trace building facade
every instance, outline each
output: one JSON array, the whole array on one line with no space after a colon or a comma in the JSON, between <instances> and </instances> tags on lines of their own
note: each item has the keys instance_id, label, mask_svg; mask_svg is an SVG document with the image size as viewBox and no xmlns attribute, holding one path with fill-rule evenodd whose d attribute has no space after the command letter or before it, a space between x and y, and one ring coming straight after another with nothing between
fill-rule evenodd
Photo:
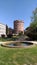
<instances>
[{"instance_id":1,"label":"building facade","mask_svg":"<svg viewBox=\"0 0 37 65\"><path fill-rule=\"evenodd\" d=\"M24 35L24 22L20 20L15 20L14 23L14 30L16 34L19 34L21 31Z\"/></svg>"},{"instance_id":2,"label":"building facade","mask_svg":"<svg viewBox=\"0 0 37 65\"><path fill-rule=\"evenodd\" d=\"M2 35L6 35L6 25L0 23L0 38L1 36Z\"/></svg>"}]
</instances>

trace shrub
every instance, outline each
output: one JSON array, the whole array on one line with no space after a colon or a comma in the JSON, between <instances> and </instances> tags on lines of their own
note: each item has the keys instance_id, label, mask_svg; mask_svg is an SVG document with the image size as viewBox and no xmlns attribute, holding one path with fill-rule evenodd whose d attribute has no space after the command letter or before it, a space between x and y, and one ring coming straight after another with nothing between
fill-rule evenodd
<instances>
[{"instance_id":1,"label":"shrub","mask_svg":"<svg viewBox=\"0 0 37 65\"><path fill-rule=\"evenodd\" d=\"M7 36L8 38L12 38L12 34L8 34Z\"/></svg>"},{"instance_id":2,"label":"shrub","mask_svg":"<svg viewBox=\"0 0 37 65\"><path fill-rule=\"evenodd\" d=\"M6 36L3 34L0 36L3 38Z\"/></svg>"}]
</instances>

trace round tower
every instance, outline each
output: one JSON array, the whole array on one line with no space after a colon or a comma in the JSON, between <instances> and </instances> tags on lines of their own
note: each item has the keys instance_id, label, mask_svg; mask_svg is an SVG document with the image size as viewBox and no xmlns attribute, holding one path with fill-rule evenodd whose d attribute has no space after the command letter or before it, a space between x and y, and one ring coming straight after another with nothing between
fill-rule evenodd
<instances>
[{"instance_id":1,"label":"round tower","mask_svg":"<svg viewBox=\"0 0 37 65\"><path fill-rule=\"evenodd\" d=\"M18 34L22 32L24 35L24 22L20 20L15 20L14 23L14 30L16 34Z\"/></svg>"}]
</instances>

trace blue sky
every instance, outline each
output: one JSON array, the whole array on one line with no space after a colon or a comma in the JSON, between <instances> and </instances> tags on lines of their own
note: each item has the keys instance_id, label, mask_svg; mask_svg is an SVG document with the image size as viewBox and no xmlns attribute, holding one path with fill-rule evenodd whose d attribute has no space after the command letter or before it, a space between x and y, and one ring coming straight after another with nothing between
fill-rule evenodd
<instances>
[{"instance_id":1,"label":"blue sky","mask_svg":"<svg viewBox=\"0 0 37 65\"><path fill-rule=\"evenodd\" d=\"M37 6L37 0L0 0L0 23L7 24L8 26L13 28L13 21L17 19L25 21L24 22L24 28L28 27L30 24L31 20L32 12Z\"/></svg>"}]
</instances>

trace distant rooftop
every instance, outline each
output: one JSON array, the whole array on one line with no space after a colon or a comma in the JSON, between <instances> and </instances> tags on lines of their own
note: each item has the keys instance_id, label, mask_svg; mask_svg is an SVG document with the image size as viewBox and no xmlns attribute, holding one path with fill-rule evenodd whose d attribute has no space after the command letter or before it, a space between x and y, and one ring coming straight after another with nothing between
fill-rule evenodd
<instances>
[{"instance_id":1,"label":"distant rooftop","mask_svg":"<svg viewBox=\"0 0 37 65\"><path fill-rule=\"evenodd\" d=\"M4 25L6 24L1 23L0 24Z\"/></svg>"}]
</instances>

